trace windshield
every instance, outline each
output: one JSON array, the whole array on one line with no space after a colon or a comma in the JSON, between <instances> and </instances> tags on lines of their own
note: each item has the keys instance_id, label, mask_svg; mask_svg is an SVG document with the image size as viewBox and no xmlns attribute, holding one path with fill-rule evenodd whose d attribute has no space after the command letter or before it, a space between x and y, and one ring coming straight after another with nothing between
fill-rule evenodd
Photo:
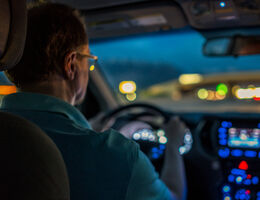
<instances>
[{"instance_id":1,"label":"windshield","mask_svg":"<svg viewBox=\"0 0 260 200\"><path fill-rule=\"evenodd\" d=\"M258 95L241 96L239 92L243 89L256 89L260 86L259 55L238 57L207 57L203 55L202 49L206 40L202 34L192 29L185 29L181 30L161 33L149 34L139 36L123 37L118 39L91 41L91 50L100 57L100 66L106 77L109 83L119 98L124 100L124 102L143 101L150 101L161 105L174 106L182 110L188 105L194 108L198 105L203 107L218 104L222 105L236 102L240 105L242 103L250 105L255 104L257 100ZM191 105L191 101L193 103L197 102L197 104Z\"/></svg>"}]
</instances>

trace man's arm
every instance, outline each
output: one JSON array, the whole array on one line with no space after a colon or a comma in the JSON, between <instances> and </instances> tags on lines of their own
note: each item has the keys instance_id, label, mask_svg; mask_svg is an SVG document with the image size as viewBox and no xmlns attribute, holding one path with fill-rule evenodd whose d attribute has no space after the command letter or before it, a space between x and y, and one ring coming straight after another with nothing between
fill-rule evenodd
<instances>
[{"instance_id":1,"label":"man's arm","mask_svg":"<svg viewBox=\"0 0 260 200\"><path fill-rule=\"evenodd\" d=\"M167 146L165 154L165 158L164 165L162 170L161 179L159 177L150 161L144 153L138 148L136 152L136 158L134 163L131 177L128 188L126 200L130 199L141 200L184 200L186 197L186 189L185 170L182 157L179 152L179 148L182 144L184 135L186 130L186 126L179 119L175 117L170 120L164 127L165 132L168 139Z\"/></svg>"},{"instance_id":2,"label":"man's arm","mask_svg":"<svg viewBox=\"0 0 260 200\"><path fill-rule=\"evenodd\" d=\"M129 182L126 196L125 200L172 200L172 196L171 192L164 183L160 180L158 175L155 170L154 167L150 161L144 153L138 148L136 150L135 156L135 160L132 171L131 178Z\"/></svg>"},{"instance_id":3,"label":"man's arm","mask_svg":"<svg viewBox=\"0 0 260 200\"><path fill-rule=\"evenodd\" d=\"M186 126L179 119L175 117L170 120L164 128L168 141L166 147L165 158L161 176L162 181L165 183L170 190L174 198L174 199L181 200L186 199L186 182L185 169L182 157L179 152L179 147L182 145L183 139L184 134L186 130Z\"/></svg>"}]
</instances>

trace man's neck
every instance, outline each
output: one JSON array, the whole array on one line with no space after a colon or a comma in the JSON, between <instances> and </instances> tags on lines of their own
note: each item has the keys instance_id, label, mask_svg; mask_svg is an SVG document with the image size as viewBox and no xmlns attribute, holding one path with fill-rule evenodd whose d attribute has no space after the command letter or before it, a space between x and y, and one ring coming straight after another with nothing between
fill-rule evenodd
<instances>
[{"instance_id":1,"label":"man's neck","mask_svg":"<svg viewBox=\"0 0 260 200\"><path fill-rule=\"evenodd\" d=\"M61 99L70 104L73 105L75 104L75 96L72 91L72 90L67 83L63 80L57 80L53 81L44 81L37 83L35 83L30 85L26 85L22 86L19 90L22 92L26 92L37 93L43 94L55 97Z\"/></svg>"}]
</instances>

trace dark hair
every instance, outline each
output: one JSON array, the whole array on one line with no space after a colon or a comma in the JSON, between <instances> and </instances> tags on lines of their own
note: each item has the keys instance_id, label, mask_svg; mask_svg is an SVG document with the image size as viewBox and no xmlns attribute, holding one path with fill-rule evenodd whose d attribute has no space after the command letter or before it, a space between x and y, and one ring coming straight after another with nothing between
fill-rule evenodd
<instances>
[{"instance_id":1,"label":"dark hair","mask_svg":"<svg viewBox=\"0 0 260 200\"><path fill-rule=\"evenodd\" d=\"M47 79L50 74L56 73L63 76L64 72L63 69L65 56L72 51L76 50L79 47L88 43L88 41L84 19L82 18L77 10L65 5L48 3L44 3L33 7L28 10L28 20L27 37L23 56L20 62L12 69L6 71L8 78L18 87L25 84L29 84Z\"/></svg>"}]
</instances>

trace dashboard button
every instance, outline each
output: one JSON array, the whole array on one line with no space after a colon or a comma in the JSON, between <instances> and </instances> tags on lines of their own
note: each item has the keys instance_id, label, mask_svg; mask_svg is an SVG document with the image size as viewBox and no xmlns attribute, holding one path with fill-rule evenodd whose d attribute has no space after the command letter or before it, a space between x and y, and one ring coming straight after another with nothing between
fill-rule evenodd
<instances>
[{"instance_id":1,"label":"dashboard button","mask_svg":"<svg viewBox=\"0 0 260 200\"><path fill-rule=\"evenodd\" d=\"M227 145L227 140L225 139L220 139L219 142L219 144L225 146L223 145Z\"/></svg>"},{"instance_id":2,"label":"dashboard button","mask_svg":"<svg viewBox=\"0 0 260 200\"><path fill-rule=\"evenodd\" d=\"M238 149L235 149L231 151L231 155L235 157L239 157L243 156L243 151Z\"/></svg>"},{"instance_id":3,"label":"dashboard button","mask_svg":"<svg viewBox=\"0 0 260 200\"><path fill-rule=\"evenodd\" d=\"M251 180L250 179L246 179L243 183L245 185L251 185Z\"/></svg>"},{"instance_id":4,"label":"dashboard button","mask_svg":"<svg viewBox=\"0 0 260 200\"><path fill-rule=\"evenodd\" d=\"M257 177L253 177L252 179L252 183L255 185L257 185L259 182L259 178Z\"/></svg>"},{"instance_id":5,"label":"dashboard button","mask_svg":"<svg viewBox=\"0 0 260 200\"><path fill-rule=\"evenodd\" d=\"M232 169L231 172L233 175L237 175L244 176L246 174L245 170L236 169Z\"/></svg>"},{"instance_id":6,"label":"dashboard button","mask_svg":"<svg viewBox=\"0 0 260 200\"><path fill-rule=\"evenodd\" d=\"M244 156L247 157L253 158L257 156L257 152L256 151L248 150L244 152Z\"/></svg>"},{"instance_id":7,"label":"dashboard button","mask_svg":"<svg viewBox=\"0 0 260 200\"><path fill-rule=\"evenodd\" d=\"M218 154L220 157L225 158L229 157L230 151L228 148L223 148L225 149L219 149Z\"/></svg>"},{"instance_id":8,"label":"dashboard button","mask_svg":"<svg viewBox=\"0 0 260 200\"><path fill-rule=\"evenodd\" d=\"M227 129L222 127L218 129L218 132L221 134L226 134L227 133Z\"/></svg>"},{"instance_id":9,"label":"dashboard button","mask_svg":"<svg viewBox=\"0 0 260 200\"><path fill-rule=\"evenodd\" d=\"M226 139L227 138L227 134L225 133L219 133L218 136L220 139Z\"/></svg>"},{"instance_id":10,"label":"dashboard button","mask_svg":"<svg viewBox=\"0 0 260 200\"><path fill-rule=\"evenodd\" d=\"M234 182L235 178L235 176L233 175L229 175L228 178L229 183L230 182Z\"/></svg>"},{"instance_id":11,"label":"dashboard button","mask_svg":"<svg viewBox=\"0 0 260 200\"><path fill-rule=\"evenodd\" d=\"M236 179L236 183L239 184L241 184L243 180L244 179L240 176L239 175Z\"/></svg>"},{"instance_id":12,"label":"dashboard button","mask_svg":"<svg viewBox=\"0 0 260 200\"><path fill-rule=\"evenodd\" d=\"M225 195L224 200L231 200L231 197L230 196L226 196Z\"/></svg>"},{"instance_id":13,"label":"dashboard button","mask_svg":"<svg viewBox=\"0 0 260 200\"><path fill-rule=\"evenodd\" d=\"M230 192L231 189L230 186L226 185L223 187L223 192L226 193Z\"/></svg>"}]
</instances>

